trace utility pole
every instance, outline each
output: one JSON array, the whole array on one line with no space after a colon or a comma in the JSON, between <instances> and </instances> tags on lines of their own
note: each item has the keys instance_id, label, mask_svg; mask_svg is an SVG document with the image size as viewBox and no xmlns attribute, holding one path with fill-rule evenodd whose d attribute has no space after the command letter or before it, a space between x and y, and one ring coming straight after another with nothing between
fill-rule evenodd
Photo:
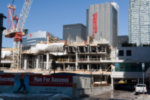
<instances>
[{"instance_id":1,"label":"utility pole","mask_svg":"<svg viewBox=\"0 0 150 100\"><path fill-rule=\"evenodd\" d=\"M5 16L1 13L0 14L0 57L1 57L1 53L2 43L2 33L5 28L4 26L3 28L3 19L7 17ZM0 59L0 64L1 62L1 58Z\"/></svg>"},{"instance_id":2,"label":"utility pole","mask_svg":"<svg viewBox=\"0 0 150 100\"><path fill-rule=\"evenodd\" d=\"M143 100L144 100L144 83L145 85L144 80L144 76L145 64L143 62L142 64L143 76Z\"/></svg>"}]
</instances>

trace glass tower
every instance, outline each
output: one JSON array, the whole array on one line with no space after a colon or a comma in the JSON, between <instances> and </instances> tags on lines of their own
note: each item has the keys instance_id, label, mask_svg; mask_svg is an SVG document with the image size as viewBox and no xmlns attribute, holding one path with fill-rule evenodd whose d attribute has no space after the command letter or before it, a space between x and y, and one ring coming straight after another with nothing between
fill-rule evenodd
<instances>
[{"instance_id":1,"label":"glass tower","mask_svg":"<svg viewBox=\"0 0 150 100\"><path fill-rule=\"evenodd\" d=\"M137 45L138 46L145 44L150 44L150 0L130 0L129 3L129 42Z\"/></svg>"}]
</instances>

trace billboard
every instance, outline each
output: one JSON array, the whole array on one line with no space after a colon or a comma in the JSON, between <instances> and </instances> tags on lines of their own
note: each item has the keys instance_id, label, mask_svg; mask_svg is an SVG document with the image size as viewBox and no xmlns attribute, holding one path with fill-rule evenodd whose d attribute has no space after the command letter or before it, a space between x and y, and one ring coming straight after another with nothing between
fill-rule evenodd
<instances>
[{"instance_id":1,"label":"billboard","mask_svg":"<svg viewBox=\"0 0 150 100\"><path fill-rule=\"evenodd\" d=\"M30 93L37 94L42 93L46 94L44 93L58 94L56 93L64 94L70 96L72 96L72 86L73 82L72 80L72 76L62 75L39 75L33 74L35 75L16 74L1 74L0 77L0 92L3 93Z\"/></svg>"}]
</instances>

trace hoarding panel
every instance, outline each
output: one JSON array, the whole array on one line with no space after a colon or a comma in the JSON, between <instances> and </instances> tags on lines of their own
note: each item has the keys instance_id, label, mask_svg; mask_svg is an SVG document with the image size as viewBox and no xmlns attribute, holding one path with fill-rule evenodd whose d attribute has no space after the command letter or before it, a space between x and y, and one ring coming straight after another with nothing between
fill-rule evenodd
<instances>
[{"instance_id":1,"label":"hoarding panel","mask_svg":"<svg viewBox=\"0 0 150 100\"><path fill-rule=\"evenodd\" d=\"M14 75L10 74L1 74L0 77L0 85L11 85L9 86L14 85Z\"/></svg>"},{"instance_id":2,"label":"hoarding panel","mask_svg":"<svg viewBox=\"0 0 150 100\"><path fill-rule=\"evenodd\" d=\"M31 75L30 78L30 83L29 81L30 86L56 86L59 87L57 86L62 87L72 87L72 76L58 76L44 75Z\"/></svg>"}]
</instances>

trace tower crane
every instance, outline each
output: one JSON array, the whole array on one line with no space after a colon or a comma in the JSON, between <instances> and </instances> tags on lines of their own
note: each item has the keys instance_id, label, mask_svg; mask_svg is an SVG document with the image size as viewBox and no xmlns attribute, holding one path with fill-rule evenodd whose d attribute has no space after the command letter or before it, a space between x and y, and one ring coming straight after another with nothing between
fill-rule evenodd
<instances>
[{"instance_id":1,"label":"tower crane","mask_svg":"<svg viewBox=\"0 0 150 100\"><path fill-rule=\"evenodd\" d=\"M22 10L18 19L16 12L16 8L13 4L9 4L8 7L8 17L7 28L8 29L4 30L3 34L4 32L5 37L10 38L14 38L13 54L13 62L11 66L11 67L16 68L21 68L21 58L22 46L21 42L22 44L22 38L25 34L24 29L23 31L24 25L25 23L29 13L33 0L25 0ZM14 0L13 1L14 3Z\"/></svg>"}]
</instances>

